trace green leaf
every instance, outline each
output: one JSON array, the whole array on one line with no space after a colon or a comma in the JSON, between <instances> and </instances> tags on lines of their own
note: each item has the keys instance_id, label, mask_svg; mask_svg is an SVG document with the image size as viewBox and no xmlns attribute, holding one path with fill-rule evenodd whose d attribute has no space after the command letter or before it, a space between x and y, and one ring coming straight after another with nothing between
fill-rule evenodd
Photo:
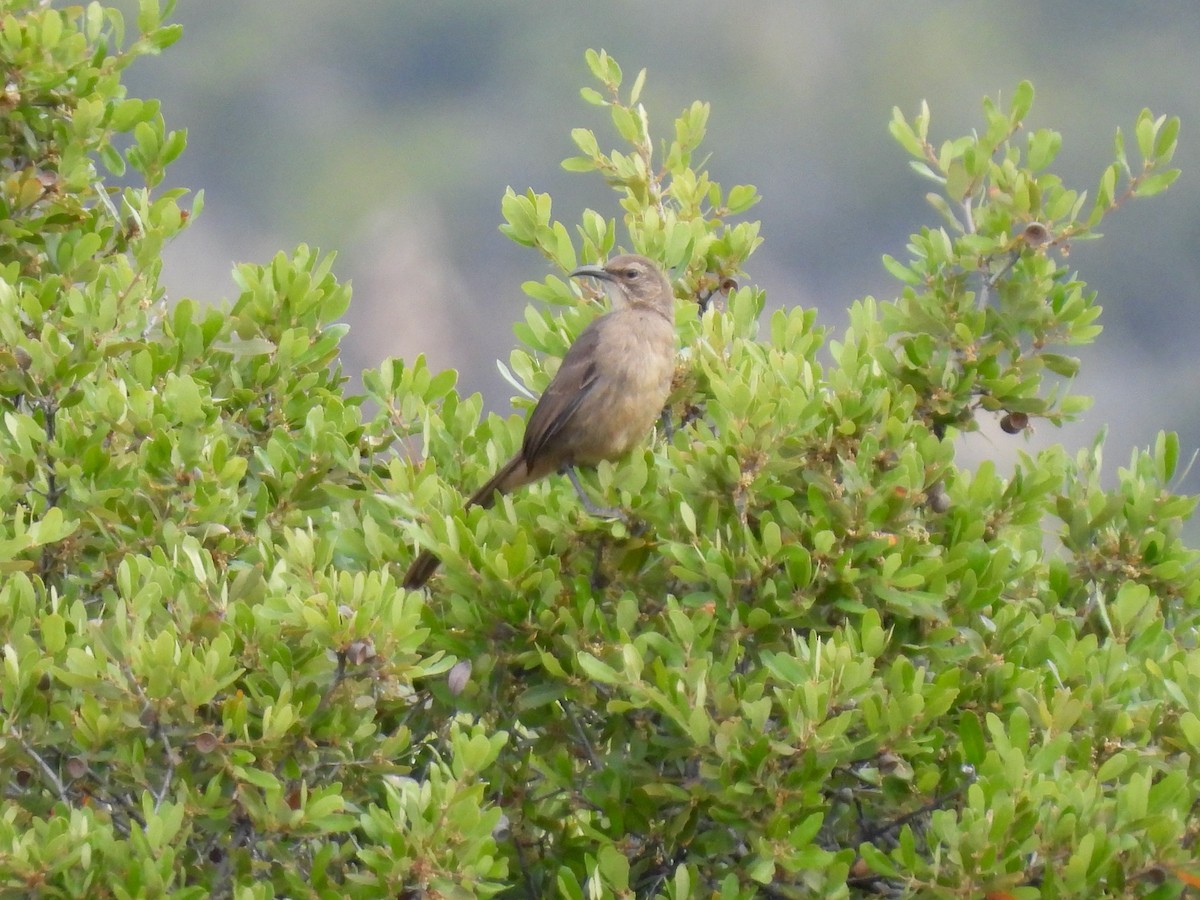
<instances>
[{"instance_id":1,"label":"green leaf","mask_svg":"<svg viewBox=\"0 0 1200 900\"><path fill-rule=\"evenodd\" d=\"M1130 173L1130 169L1125 148L1124 135L1120 128L1117 128L1114 135L1114 157L1123 172L1127 175Z\"/></svg>"},{"instance_id":2,"label":"green leaf","mask_svg":"<svg viewBox=\"0 0 1200 900\"><path fill-rule=\"evenodd\" d=\"M553 259L563 271L569 272L575 269L577 265L577 256L569 234L565 226L560 222L555 221L552 226L553 242L549 248Z\"/></svg>"},{"instance_id":3,"label":"green leaf","mask_svg":"<svg viewBox=\"0 0 1200 900\"><path fill-rule=\"evenodd\" d=\"M1120 173L1118 164L1114 163L1107 167L1102 175L1098 186L1095 204L1097 209L1109 209L1113 204L1117 179Z\"/></svg>"},{"instance_id":4,"label":"green leaf","mask_svg":"<svg viewBox=\"0 0 1200 900\"><path fill-rule=\"evenodd\" d=\"M61 38L63 27L62 19L57 10L48 9L42 17L41 40L42 45L48 50L54 48Z\"/></svg>"},{"instance_id":5,"label":"green leaf","mask_svg":"<svg viewBox=\"0 0 1200 900\"><path fill-rule=\"evenodd\" d=\"M1156 436L1154 456L1156 464L1156 476L1161 483L1168 484L1174 476L1177 469L1179 454L1179 439L1177 433L1160 431Z\"/></svg>"},{"instance_id":6,"label":"green leaf","mask_svg":"<svg viewBox=\"0 0 1200 900\"><path fill-rule=\"evenodd\" d=\"M885 254L882 258L883 265L891 275L901 282L914 285L920 283L922 279L920 275L890 255Z\"/></svg>"},{"instance_id":7,"label":"green leaf","mask_svg":"<svg viewBox=\"0 0 1200 900\"><path fill-rule=\"evenodd\" d=\"M769 884L775 876L775 863L769 856L755 855L748 858L745 864L745 874L752 880L761 884Z\"/></svg>"},{"instance_id":8,"label":"green leaf","mask_svg":"<svg viewBox=\"0 0 1200 900\"><path fill-rule=\"evenodd\" d=\"M158 0L139 0L137 22L138 28L143 34L155 31L161 23L161 12Z\"/></svg>"},{"instance_id":9,"label":"green leaf","mask_svg":"<svg viewBox=\"0 0 1200 900\"><path fill-rule=\"evenodd\" d=\"M580 667L589 678L607 684L619 684L622 680L616 671L589 653L582 651L576 654L576 659Z\"/></svg>"},{"instance_id":10,"label":"green leaf","mask_svg":"<svg viewBox=\"0 0 1200 900\"><path fill-rule=\"evenodd\" d=\"M600 850L598 856L598 868L605 880L605 886L618 893L628 892L630 868L629 861L624 854L611 845L603 845Z\"/></svg>"},{"instance_id":11,"label":"green leaf","mask_svg":"<svg viewBox=\"0 0 1200 900\"><path fill-rule=\"evenodd\" d=\"M1184 737L1193 750L1193 752L1200 752L1200 717L1195 713L1189 710L1185 712L1180 716L1179 725Z\"/></svg>"},{"instance_id":12,"label":"green leaf","mask_svg":"<svg viewBox=\"0 0 1200 900\"><path fill-rule=\"evenodd\" d=\"M180 423L188 425L195 425L204 421L207 413L199 388L194 379L187 375L172 375L168 377L164 393L164 398L170 410Z\"/></svg>"},{"instance_id":13,"label":"green leaf","mask_svg":"<svg viewBox=\"0 0 1200 900\"><path fill-rule=\"evenodd\" d=\"M1097 770L1095 776L1096 782L1107 782L1119 779L1137 762L1136 758L1124 752L1118 752L1103 762Z\"/></svg>"},{"instance_id":14,"label":"green leaf","mask_svg":"<svg viewBox=\"0 0 1200 900\"><path fill-rule=\"evenodd\" d=\"M78 528L80 524L79 520L68 520L60 507L52 507L45 512L41 519L34 522L29 526L28 537L32 546L40 546L57 543L72 535Z\"/></svg>"},{"instance_id":15,"label":"green leaf","mask_svg":"<svg viewBox=\"0 0 1200 900\"><path fill-rule=\"evenodd\" d=\"M730 189L726 204L731 213L743 213L761 200L754 186L750 185L736 185Z\"/></svg>"},{"instance_id":16,"label":"green leaf","mask_svg":"<svg viewBox=\"0 0 1200 900\"><path fill-rule=\"evenodd\" d=\"M1177 139L1181 125L1179 117L1169 117L1164 122L1156 137L1154 148L1154 160L1156 165L1161 165L1170 161L1173 156L1177 146Z\"/></svg>"},{"instance_id":17,"label":"green leaf","mask_svg":"<svg viewBox=\"0 0 1200 900\"><path fill-rule=\"evenodd\" d=\"M974 188L973 178L960 158L956 158L951 160L948 166L942 167L946 174L946 193L951 200L957 202L963 200Z\"/></svg>"},{"instance_id":18,"label":"green leaf","mask_svg":"<svg viewBox=\"0 0 1200 900\"><path fill-rule=\"evenodd\" d=\"M930 168L929 164L923 161L912 160L909 164L912 169L922 176L937 183L945 185L946 181L945 177L939 174Z\"/></svg>"},{"instance_id":19,"label":"green leaf","mask_svg":"<svg viewBox=\"0 0 1200 900\"><path fill-rule=\"evenodd\" d=\"M638 102L646 79L647 70L643 67L639 72L630 91L630 104L635 106Z\"/></svg>"},{"instance_id":20,"label":"green leaf","mask_svg":"<svg viewBox=\"0 0 1200 900\"><path fill-rule=\"evenodd\" d=\"M858 848L859 854L871 871L886 877L899 877L900 873L888 856L872 844L868 843L859 843Z\"/></svg>"},{"instance_id":21,"label":"green leaf","mask_svg":"<svg viewBox=\"0 0 1200 900\"><path fill-rule=\"evenodd\" d=\"M619 135L626 141L632 144L638 144L641 138L640 127L637 117L633 111L627 107L614 105L610 110L612 121Z\"/></svg>"},{"instance_id":22,"label":"green leaf","mask_svg":"<svg viewBox=\"0 0 1200 900\"><path fill-rule=\"evenodd\" d=\"M102 145L99 151L101 160L106 168L116 177L120 177L124 175L126 170L126 165L125 160L118 149L110 144L106 144Z\"/></svg>"},{"instance_id":23,"label":"green leaf","mask_svg":"<svg viewBox=\"0 0 1200 900\"><path fill-rule=\"evenodd\" d=\"M1057 354L1042 352L1038 357L1049 370L1064 377L1074 377L1078 374L1080 366L1080 359Z\"/></svg>"},{"instance_id":24,"label":"green leaf","mask_svg":"<svg viewBox=\"0 0 1200 900\"><path fill-rule=\"evenodd\" d=\"M580 88L580 97L587 103L594 106L604 106L608 103L599 92L592 88L588 87Z\"/></svg>"},{"instance_id":25,"label":"green leaf","mask_svg":"<svg viewBox=\"0 0 1200 900\"><path fill-rule=\"evenodd\" d=\"M1082 835L1068 859L1064 871L1064 882L1066 886L1076 892L1083 888L1088 883L1087 872L1091 863L1097 839L1093 833L1089 832Z\"/></svg>"},{"instance_id":26,"label":"green leaf","mask_svg":"<svg viewBox=\"0 0 1200 900\"><path fill-rule=\"evenodd\" d=\"M241 766L234 766L232 770L236 778L241 781L267 791L281 791L281 785L278 779L272 774L256 768L249 768Z\"/></svg>"},{"instance_id":27,"label":"green leaf","mask_svg":"<svg viewBox=\"0 0 1200 900\"><path fill-rule=\"evenodd\" d=\"M47 652L53 655L57 655L62 652L66 645L65 619L57 613L49 613L42 616L40 623L42 636Z\"/></svg>"},{"instance_id":28,"label":"green leaf","mask_svg":"<svg viewBox=\"0 0 1200 900\"><path fill-rule=\"evenodd\" d=\"M601 81L607 78L606 64L604 61L608 56L602 51L597 51L589 48L585 52L585 61L593 77Z\"/></svg>"},{"instance_id":29,"label":"green leaf","mask_svg":"<svg viewBox=\"0 0 1200 900\"><path fill-rule=\"evenodd\" d=\"M1021 81L1015 92L1011 103L1009 117L1014 128L1026 117L1034 102L1034 87L1029 81Z\"/></svg>"},{"instance_id":30,"label":"green leaf","mask_svg":"<svg viewBox=\"0 0 1200 900\"><path fill-rule=\"evenodd\" d=\"M1162 172L1154 173L1137 180L1133 189L1134 195L1140 198L1151 197L1167 189L1181 175L1181 170L1173 169Z\"/></svg>"},{"instance_id":31,"label":"green leaf","mask_svg":"<svg viewBox=\"0 0 1200 900\"><path fill-rule=\"evenodd\" d=\"M924 147L911 126L907 121L899 107L893 107L892 118L889 124L889 131L894 139L909 153L918 159L924 160L926 155Z\"/></svg>"},{"instance_id":32,"label":"green leaf","mask_svg":"<svg viewBox=\"0 0 1200 900\"><path fill-rule=\"evenodd\" d=\"M1135 125L1135 134L1138 146L1139 152L1144 160L1151 160L1154 155L1154 146L1157 129L1152 115L1148 109L1144 109L1139 115Z\"/></svg>"},{"instance_id":33,"label":"green leaf","mask_svg":"<svg viewBox=\"0 0 1200 900\"><path fill-rule=\"evenodd\" d=\"M582 153L592 158L598 157L600 154L598 143L594 133L590 129L578 128L574 128L571 132L572 140Z\"/></svg>"},{"instance_id":34,"label":"green leaf","mask_svg":"<svg viewBox=\"0 0 1200 900\"><path fill-rule=\"evenodd\" d=\"M807 680L808 670L794 657L786 654L767 652L762 655L763 662L769 671L784 684L793 685L803 684Z\"/></svg>"},{"instance_id":35,"label":"green leaf","mask_svg":"<svg viewBox=\"0 0 1200 900\"><path fill-rule=\"evenodd\" d=\"M961 713L959 717L959 737L965 759L972 765L978 767L982 764L985 758L986 748L981 724L974 712L967 710Z\"/></svg>"},{"instance_id":36,"label":"green leaf","mask_svg":"<svg viewBox=\"0 0 1200 900\"><path fill-rule=\"evenodd\" d=\"M135 98L129 98L121 101L114 106L109 125L116 131L122 132L127 131L135 125L152 117L158 112L158 104L154 102L149 103Z\"/></svg>"},{"instance_id":37,"label":"green leaf","mask_svg":"<svg viewBox=\"0 0 1200 900\"><path fill-rule=\"evenodd\" d=\"M1045 129L1040 129L1029 134L1027 140L1027 165L1034 171L1041 171L1051 164L1056 157L1061 147L1062 138L1060 133Z\"/></svg>"}]
</instances>

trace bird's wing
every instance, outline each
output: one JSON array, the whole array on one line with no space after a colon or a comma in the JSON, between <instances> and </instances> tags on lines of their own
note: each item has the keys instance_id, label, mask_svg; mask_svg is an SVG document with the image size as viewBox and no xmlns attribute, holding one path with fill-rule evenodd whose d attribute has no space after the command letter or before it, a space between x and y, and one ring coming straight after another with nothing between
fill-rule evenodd
<instances>
[{"instance_id":1,"label":"bird's wing","mask_svg":"<svg viewBox=\"0 0 1200 900\"><path fill-rule=\"evenodd\" d=\"M596 350L601 334L601 323L605 317L601 317L584 329L568 350L557 372L538 402L527 424L521 454L530 470L535 469L535 461L546 452L553 440L570 421L597 382Z\"/></svg>"}]
</instances>

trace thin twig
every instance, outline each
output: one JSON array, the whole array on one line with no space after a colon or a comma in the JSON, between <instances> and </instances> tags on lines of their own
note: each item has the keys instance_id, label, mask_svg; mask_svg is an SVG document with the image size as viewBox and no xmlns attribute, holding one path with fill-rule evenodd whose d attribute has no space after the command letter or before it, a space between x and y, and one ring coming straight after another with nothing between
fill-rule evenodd
<instances>
[{"instance_id":1,"label":"thin twig","mask_svg":"<svg viewBox=\"0 0 1200 900\"><path fill-rule=\"evenodd\" d=\"M656 897L660 888L687 856L688 848L684 846L676 849L676 851L658 867L658 872L646 888L638 891L637 896L649 898Z\"/></svg>"},{"instance_id":2,"label":"thin twig","mask_svg":"<svg viewBox=\"0 0 1200 900\"><path fill-rule=\"evenodd\" d=\"M582 743L592 767L597 771L602 771L602 766L592 746L576 716L571 709L569 704L562 704L562 708L575 730L579 739Z\"/></svg>"},{"instance_id":3,"label":"thin twig","mask_svg":"<svg viewBox=\"0 0 1200 900\"><path fill-rule=\"evenodd\" d=\"M148 711L153 714L153 731L160 741L163 747L167 762L167 769L160 788L154 792L155 802L154 811L158 811L165 798L174 775L176 756L171 744L152 704L128 666L123 664L122 669L133 688L143 703L143 715Z\"/></svg>"},{"instance_id":4,"label":"thin twig","mask_svg":"<svg viewBox=\"0 0 1200 900\"><path fill-rule=\"evenodd\" d=\"M333 693L345 679L346 667L347 660L345 651L341 650L336 652L337 666L333 680L322 694L317 706L314 710L312 716L315 717L327 704Z\"/></svg>"},{"instance_id":5,"label":"thin twig","mask_svg":"<svg viewBox=\"0 0 1200 900\"><path fill-rule=\"evenodd\" d=\"M990 290L1005 276L1010 272L1020 258L1020 251L1013 251L1006 265L997 272L984 275L981 281L981 289L977 305L978 309L983 310L988 306Z\"/></svg>"},{"instance_id":6,"label":"thin twig","mask_svg":"<svg viewBox=\"0 0 1200 900\"><path fill-rule=\"evenodd\" d=\"M96 790L89 792L90 801L106 810L109 816L109 823L122 837L127 837L131 834L130 821L136 822L140 827L145 828L145 823L140 813L140 808L126 796L113 793L103 793ZM94 776L94 771L89 767L88 772Z\"/></svg>"},{"instance_id":7,"label":"thin twig","mask_svg":"<svg viewBox=\"0 0 1200 900\"><path fill-rule=\"evenodd\" d=\"M69 805L70 799L66 787L62 780L36 750L16 731L10 728L10 733L19 743L27 754L36 762L53 784L61 800Z\"/></svg>"},{"instance_id":8,"label":"thin twig","mask_svg":"<svg viewBox=\"0 0 1200 900\"><path fill-rule=\"evenodd\" d=\"M936 810L944 808L947 803L961 795L969 785L975 781L973 777L942 795L936 797L928 803L908 813L882 824L875 828L864 832L864 838L869 842L889 831L894 831L911 822Z\"/></svg>"},{"instance_id":9,"label":"thin twig","mask_svg":"<svg viewBox=\"0 0 1200 900\"><path fill-rule=\"evenodd\" d=\"M525 859L525 855L520 841L517 837L515 828L511 833L512 842L515 849L518 863L520 868L527 892L528 897L533 898L539 896L531 871Z\"/></svg>"}]
</instances>

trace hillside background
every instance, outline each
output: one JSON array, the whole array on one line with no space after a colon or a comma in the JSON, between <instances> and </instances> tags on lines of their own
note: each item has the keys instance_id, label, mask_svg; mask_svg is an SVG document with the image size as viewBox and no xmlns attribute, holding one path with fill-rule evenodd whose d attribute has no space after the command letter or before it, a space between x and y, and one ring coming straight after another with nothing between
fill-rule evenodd
<instances>
[{"instance_id":1,"label":"hillside background","mask_svg":"<svg viewBox=\"0 0 1200 900\"><path fill-rule=\"evenodd\" d=\"M657 134L667 135L674 115L695 98L713 103L707 146L716 180L757 185L765 243L751 261L750 278L767 289L771 304L816 306L824 323L840 330L850 301L866 294L889 300L897 289L878 262L884 252L903 257L909 232L936 219L922 198L928 189L886 132L893 105L911 114L925 97L934 111L931 135L940 140L976 126L983 95L1008 97L1020 79L1032 80L1038 95L1028 124L1061 130L1065 145L1056 168L1075 187L1093 191L1118 125L1128 133L1140 108L1181 116L1180 179L1167 194L1114 215L1103 242L1076 244L1069 261L1100 294L1105 332L1084 354L1084 367L1073 392L1095 396L1096 407L1063 433L1043 424L1031 442L1086 446L1104 424L1111 426L1106 465L1110 471L1162 428L1179 431L1185 459L1200 445L1200 112L1200 14L1190 1L1139 5L1086 0L879 4L828 2L678 3L441 2L291 0L287 5L223 0L181 0L173 18L185 25L184 37L164 58L138 63L127 77L133 95L161 98L169 127L189 129L189 148L168 181L207 192L204 216L169 252L166 283L172 296L216 299L233 294L230 266L306 242L339 253L337 273L355 286L344 366L351 376L391 355L426 353L435 367L457 367L464 391L482 391L491 409L506 410L511 389L498 377L494 360L507 358L525 299L518 285L547 274L543 261L496 231L504 187L551 192L557 217L571 224L586 205L615 216L613 197L597 180L562 172L572 126L586 126L610 138L604 112L583 104L577 89L591 81L582 59L586 47L605 48L633 75L649 68L644 100ZM1008 455L1026 443L991 428L967 441L966 454ZM1200 472L1191 472L1183 488L1200 490Z\"/></svg>"}]
</instances>

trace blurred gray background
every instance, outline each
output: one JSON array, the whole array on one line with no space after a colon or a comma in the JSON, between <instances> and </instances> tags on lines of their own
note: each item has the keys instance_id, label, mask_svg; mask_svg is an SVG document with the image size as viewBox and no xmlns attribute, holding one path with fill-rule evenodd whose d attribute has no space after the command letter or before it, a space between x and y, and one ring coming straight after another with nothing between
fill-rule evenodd
<instances>
[{"instance_id":1,"label":"blurred gray background","mask_svg":"<svg viewBox=\"0 0 1200 900\"><path fill-rule=\"evenodd\" d=\"M424 351L435 368L457 367L464 392L482 391L490 409L507 410L511 388L498 377L494 360L507 358L526 299L518 285L548 273L538 253L512 244L497 231L504 187L551 192L556 216L572 227L585 205L619 216L614 195L598 178L561 171L575 125L594 129L604 147L617 145L605 111L582 103L578 88L593 84L582 57L586 48L604 48L622 64L628 83L642 66L649 69L644 98L654 134L670 136L675 115L695 98L713 104L706 146L716 181L757 185L765 243L750 261L748 277L767 290L770 304L818 306L822 323L841 330L850 301L868 294L888 300L898 291L878 262L883 253L904 257L908 233L939 220L922 198L930 186L914 174L886 128L894 104L911 115L924 97L933 108L932 138L954 137L979 124L983 95L1009 97L1020 79L1031 79L1038 93L1026 126L1059 129L1065 140L1055 171L1092 195L1119 125L1129 134L1140 108L1182 116L1178 183L1161 196L1129 204L1105 223L1105 241L1075 244L1069 262L1100 295L1105 331L1085 357L1074 391L1097 398L1081 422L1059 432L1044 423L1030 442L989 429L969 440L964 455L1009 458L1016 449L1057 441L1080 448L1107 424L1106 479L1161 428L1179 431L1185 460L1200 443L1199 366L1194 348L1200 323L1200 9L1193 0L1136 4L1098 0L869 3L772 0L750 4L723 2L458 2L181 0L173 18L184 24L184 37L160 59L142 60L127 73L132 95L160 97L169 127L189 129L189 149L169 174L169 184L206 190L206 211L168 253L166 281L171 296L215 300L236 292L228 272L236 261L262 262L302 241L339 254L335 272L355 287L343 365L352 377L391 354L409 359ZM1182 487L1200 488L1195 471Z\"/></svg>"}]
</instances>

